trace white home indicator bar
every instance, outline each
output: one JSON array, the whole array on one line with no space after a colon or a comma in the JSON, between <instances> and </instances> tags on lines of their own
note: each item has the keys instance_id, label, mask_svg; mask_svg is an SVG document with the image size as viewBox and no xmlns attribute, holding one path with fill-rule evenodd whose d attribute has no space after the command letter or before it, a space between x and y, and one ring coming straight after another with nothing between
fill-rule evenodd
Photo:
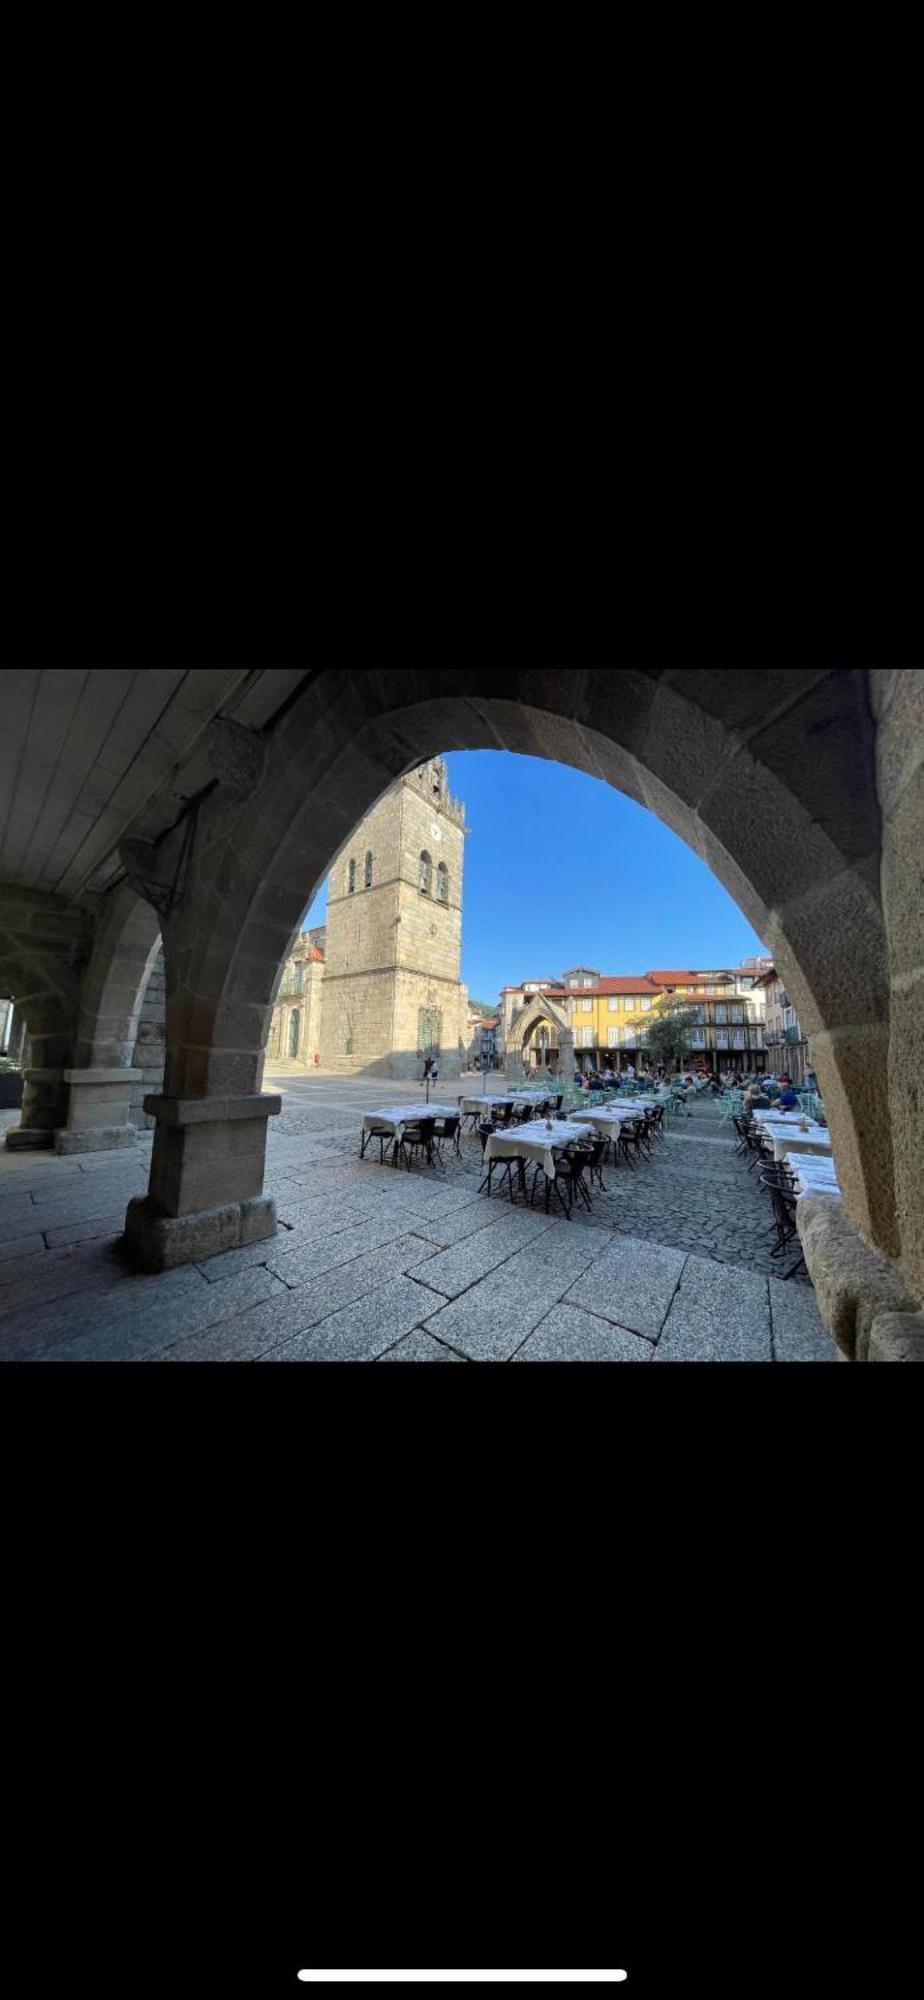
<instances>
[{"instance_id":1,"label":"white home indicator bar","mask_svg":"<svg viewBox=\"0 0 924 2000\"><path fill-rule=\"evenodd\" d=\"M609 1983L626 1981L628 1975L625 1970L447 1970L436 1971L414 1970L300 1970L298 1980L308 1983L469 1983Z\"/></svg>"}]
</instances>

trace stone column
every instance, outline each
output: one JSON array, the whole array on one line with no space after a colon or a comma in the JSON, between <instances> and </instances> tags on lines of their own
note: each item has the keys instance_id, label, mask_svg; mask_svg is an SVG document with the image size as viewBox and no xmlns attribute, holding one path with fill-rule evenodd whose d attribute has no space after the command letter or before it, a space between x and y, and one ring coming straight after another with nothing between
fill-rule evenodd
<instances>
[{"instance_id":1,"label":"stone column","mask_svg":"<svg viewBox=\"0 0 924 2000\"><path fill-rule=\"evenodd\" d=\"M202 1260L224 1250L273 1237L276 1232L276 1203L262 1193L268 1118L282 1111L280 1095L259 1094L187 1097L146 1096L143 1108L154 1118L156 1127L148 1195L129 1202L125 1228L126 1239L141 1263L155 1271Z\"/></svg>"},{"instance_id":2,"label":"stone column","mask_svg":"<svg viewBox=\"0 0 924 2000\"><path fill-rule=\"evenodd\" d=\"M65 1121L67 1109L67 1088L63 1069L59 1067L43 1067L23 1070L23 1094L19 1125L8 1129L5 1143L8 1150L52 1149L56 1132Z\"/></svg>"},{"instance_id":3,"label":"stone column","mask_svg":"<svg viewBox=\"0 0 924 2000\"><path fill-rule=\"evenodd\" d=\"M56 1130L53 1137L54 1151L64 1155L132 1146L136 1143L137 1131L129 1116L132 1086L142 1075L143 1071L121 1067L114 1068L94 1067L78 1069L65 1069L62 1073L64 1082L70 1087L66 1126Z\"/></svg>"}]
</instances>

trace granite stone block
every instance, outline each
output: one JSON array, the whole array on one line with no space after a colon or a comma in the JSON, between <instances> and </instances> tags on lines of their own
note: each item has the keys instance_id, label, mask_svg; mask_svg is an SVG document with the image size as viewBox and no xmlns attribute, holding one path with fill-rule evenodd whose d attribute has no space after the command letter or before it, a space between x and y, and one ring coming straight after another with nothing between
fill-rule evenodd
<instances>
[{"instance_id":1,"label":"granite stone block","mask_svg":"<svg viewBox=\"0 0 924 2000\"><path fill-rule=\"evenodd\" d=\"M775 1360L779 1362L836 1362L838 1351L836 1344L821 1320L813 1289L801 1286L797 1290L792 1283L769 1279L768 1286Z\"/></svg>"},{"instance_id":2,"label":"granite stone block","mask_svg":"<svg viewBox=\"0 0 924 2000\"><path fill-rule=\"evenodd\" d=\"M205 1332L183 1337L157 1358L167 1361L254 1360L276 1349L280 1359L314 1358L298 1352L298 1337L327 1318L399 1276L433 1247L415 1238L407 1238L322 1274L315 1283L276 1296ZM292 1344L291 1356L285 1351Z\"/></svg>"},{"instance_id":3,"label":"granite stone block","mask_svg":"<svg viewBox=\"0 0 924 2000\"><path fill-rule=\"evenodd\" d=\"M512 1362L651 1361L654 1350L651 1342L605 1319L563 1303L552 1309L512 1357Z\"/></svg>"},{"instance_id":4,"label":"granite stone block","mask_svg":"<svg viewBox=\"0 0 924 2000\"><path fill-rule=\"evenodd\" d=\"M245 1312L247 1307L268 1298L282 1295L283 1289L267 1270L259 1267L218 1284L190 1292L179 1301L172 1299L165 1302L151 1301L142 1314L130 1307L109 1325L56 1343L36 1358L47 1361L141 1361L177 1339L178 1326L193 1330Z\"/></svg>"},{"instance_id":5,"label":"granite stone block","mask_svg":"<svg viewBox=\"0 0 924 2000\"><path fill-rule=\"evenodd\" d=\"M435 1361L464 1362L465 1357L449 1349L425 1332L418 1329L407 1335L394 1346L378 1357L377 1366L387 1361L420 1362Z\"/></svg>"},{"instance_id":6,"label":"granite stone block","mask_svg":"<svg viewBox=\"0 0 924 2000\"><path fill-rule=\"evenodd\" d=\"M580 1306L593 1313L620 1325L629 1332L655 1339L659 1335L686 1262L684 1251L625 1237L605 1248L589 1270L584 1272L566 1295L566 1304Z\"/></svg>"},{"instance_id":7,"label":"granite stone block","mask_svg":"<svg viewBox=\"0 0 924 2000\"><path fill-rule=\"evenodd\" d=\"M284 1346L275 1348L260 1359L268 1361L308 1360L313 1361L351 1361L374 1360L430 1315L433 1302L432 1294L406 1277L400 1277L326 1317L323 1321Z\"/></svg>"}]
</instances>

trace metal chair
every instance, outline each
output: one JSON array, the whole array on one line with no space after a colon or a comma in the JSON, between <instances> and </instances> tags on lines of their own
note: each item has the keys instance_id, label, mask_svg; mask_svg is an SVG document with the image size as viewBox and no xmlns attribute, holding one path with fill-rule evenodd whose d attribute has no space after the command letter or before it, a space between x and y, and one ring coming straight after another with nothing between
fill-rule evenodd
<instances>
[{"instance_id":1,"label":"metal chair","mask_svg":"<svg viewBox=\"0 0 924 2000\"><path fill-rule=\"evenodd\" d=\"M364 1127L361 1137L361 1143L360 1160L364 1158L367 1146L373 1139L378 1139L380 1144L380 1164L384 1164L384 1153L386 1146L390 1149L394 1142L394 1132L390 1126L379 1125L369 1128Z\"/></svg>"}]
</instances>

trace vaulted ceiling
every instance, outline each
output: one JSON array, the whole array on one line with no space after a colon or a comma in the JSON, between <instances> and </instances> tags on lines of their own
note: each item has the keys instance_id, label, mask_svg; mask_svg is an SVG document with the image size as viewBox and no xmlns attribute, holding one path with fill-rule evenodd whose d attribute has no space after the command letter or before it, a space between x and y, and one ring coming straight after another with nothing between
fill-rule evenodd
<instances>
[{"instance_id":1,"label":"vaulted ceiling","mask_svg":"<svg viewBox=\"0 0 924 2000\"><path fill-rule=\"evenodd\" d=\"M11 667L4 672L0 716L0 881L76 899L89 892L107 890L123 873L117 849L125 833L152 840L174 823L191 799L212 781L207 738L208 726L220 716L257 731L270 722L308 676L305 668L197 667L76 667Z\"/></svg>"}]
</instances>

